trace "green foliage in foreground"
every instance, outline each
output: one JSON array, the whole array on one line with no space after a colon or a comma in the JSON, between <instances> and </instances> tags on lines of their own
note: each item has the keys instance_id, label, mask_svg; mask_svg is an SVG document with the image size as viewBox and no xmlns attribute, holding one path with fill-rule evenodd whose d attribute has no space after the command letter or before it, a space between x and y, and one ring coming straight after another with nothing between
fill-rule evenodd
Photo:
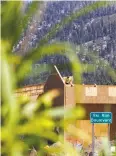
<instances>
[{"instance_id":1,"label":"green foliage in foreground","mask_svg":"<svg viewBox=\"0 0 116 156\"><path fill-rule=\"evenodd\" d=\"M3 1L1 5L2 6L1 15L1 23L2 31L1 35L2 53L2 69L1 73L2 77L2 113L1 111L2 119L2 135L1 139L2 143L2 156L19 156L28 155L30 148L32 149L33 145L39 152L39 156L40 155L44 156L47 151L44 147L47 143L48 140L55 142L59 140L63 143L63 134L58 135L53 131L56 126L60 127L66 130L76 137L80 137L85 134L77 129L73 127L70 128L69 124L74 122L78 117L78 113L81 118L85 115L84 111L82 107L78 107L71 109L56 108L52 108L52 99L59 95L59 90L54 90L44 95L35 102L31 102L30 98L22 96L20 98L16 98L14 94L15 90L19 87L20 82L25 79L25 74L29 73L33 62L39 60L47 54L52 55L50 54L59 53L65 55L70 59L72 71L78 73L75 77L75 81L79 83L81 82L82 67L76 55L74 46L70 43L54 43L49 45L47 42L52 36L66 24L86 13L88 13L93 10L106 5L106 2L96 2L95 4L83 9L79 12L74 14L67 18L63 20L59 26L57 25L45 36L37 48L32 49L29 53L23 57L16 56L12 53L13 47L18 41L22 33L28 25L29 19L31 22L31 17L36 11L41 6L42 2L33 2L27 11L25 16L21 10L23 3L19 1ZM78 153L66 143L67 144L63 144L64 155L68 154L70 156L74 156ZM89 142L90 139L89 136L85 135L85 140ZM55 149L55 151L53 151L58 153L59 150ZM57 116L61 120L56 120ZM65 115L65 121L63 120Z\"/></svg>"}]
</instances>

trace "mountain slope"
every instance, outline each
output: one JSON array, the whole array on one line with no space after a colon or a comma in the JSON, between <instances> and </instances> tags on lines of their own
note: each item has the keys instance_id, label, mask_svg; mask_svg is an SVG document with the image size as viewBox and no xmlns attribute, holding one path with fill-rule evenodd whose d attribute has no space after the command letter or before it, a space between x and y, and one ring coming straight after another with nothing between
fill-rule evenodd
<instances>
[{"instance_id":1,"label":"mountain slope","mask_svg":"<svg viewBox=\"0 0 116 156\"><path fill-rule=\"evenodd\" d=\"M64 29L60 31L48 42L63 41L69 41L73 43L79 47L80 45L80 50L76 52L82 62L85 62L92 63L88 60L90 60L87 56L88 51L96 51L99 56L100 59L104 60L104 62L109 63L115 70L116 68L116 4L111 5L105 8L100 8L86 15L79 18L63 28ZM60 22L62 18L67 16L71 14L73 12L90 4L95 2L89 1L59 1L53 2L51 1L46 3L46 9L44 13L43 18L41 22L37 24L37 20L34 21L37 25L33 34L29 40L28 44L29 44L28 48L35 47L36 45L42 38L50 29L53 25ZM96 71L90 73L86 70L83 75L83 79L84 83L89 84L93 83L100 84L116 84L115 80L112 80L110 76L108 76L108 74L104 69L99 67ZM54 55L56 56L48 56L43 59L39 62L37 63L55 64L64 64L70 61L66 57L62 56ZM72 73L71 72L68 68L67 71L63 72L62 71L62 75L69 75ZM83 51L84 55L80 53ZM99 64L99 59L97 63ZM47 77L49 75L46 75L46 79Z\"/></svg>"}]
</instances>

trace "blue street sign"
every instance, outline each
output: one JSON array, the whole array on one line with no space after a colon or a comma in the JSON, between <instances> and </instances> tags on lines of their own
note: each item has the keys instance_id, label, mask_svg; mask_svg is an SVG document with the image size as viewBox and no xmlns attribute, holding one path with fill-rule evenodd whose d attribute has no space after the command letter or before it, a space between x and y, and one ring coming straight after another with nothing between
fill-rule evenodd
<instances>
[{"instance_id":1,"label":"blue street sign","mask_svg":"<svg viewBox=\"0 0 116 156\"><path fill-rule=\"evenodd\" d=\"M105 124L111 124L112 122L112 113L110 112L91 112L90 115L90 122L94 124L95 123L96 124L100 123Z\"/></svg>"}]
</instances>

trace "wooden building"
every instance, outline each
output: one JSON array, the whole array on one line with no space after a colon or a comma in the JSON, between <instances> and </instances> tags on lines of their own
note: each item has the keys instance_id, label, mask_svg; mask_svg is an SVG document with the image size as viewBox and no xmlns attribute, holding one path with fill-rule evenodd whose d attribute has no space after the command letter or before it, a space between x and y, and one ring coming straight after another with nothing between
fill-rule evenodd
<instances>
[{"instance_id":1,"label":"wooden building","mask_svg":"<svg viewBox=\"0 0 116 156\"><path fill-rule=\"evenodd\" d=\"M45 84L43 84L36 86L24 87L23 89L25 93L31 96L37 95L36 96L35 98L37 98L40 94L45 93L53 89L60 89L61 93L58 97L54 99L53 104L54 106L58 106L71 107L75 106L76 104L80 104L84 107L86 111L86 115L84 119L78 121L81 129L85 130L85 132L91 134L91 124L89 119L90 117L90 112L96 112L111 111L113 115L113 122L110 126L110 139L113 140L115 135L116 135L116 86L102 85L80 85L74 84L74 86L68 85L65 84L65 78L62 78L62 77L58 70L56 66L54 67L55 71L54 74L50 75L47 80ZM107 135L107 124L101 125L101 123L98 127L98 125L95 125L95 135L98 136L103 136ZM17 91L17 94L19 94L19 91ZM35 91L34 89L35 87Z\"/></svg>"}]
</instances>

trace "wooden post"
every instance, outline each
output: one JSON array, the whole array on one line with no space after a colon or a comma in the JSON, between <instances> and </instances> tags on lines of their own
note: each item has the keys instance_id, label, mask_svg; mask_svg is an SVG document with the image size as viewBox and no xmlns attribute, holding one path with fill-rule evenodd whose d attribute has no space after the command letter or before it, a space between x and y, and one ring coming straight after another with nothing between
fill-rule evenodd
<instances>
[{"instance_id":1,"label":"wooden post","mask_svg":"<svg viewBox=\"0 0 116 156\"><path fill-rule=\"evenodd\" d=\"M94 124L92 124L92 152L93 156L94 156L94 147L95 143L94 134Z\"/></svg>"},{"instance_id":2,"label":"wooden post","mask_svg":"<svg viewBox=\"0 0 116 156\"><path fill-rule=\"evenodd\" d=\"M108 124L108 139L110 142L110 124Z\"/></svg>"},{"instance_id":3,"label":"wooden post","mask_svg":"<svg viewBox=\"0 0 116 156\"><path fill-rule=\"evenodd\" d=\"M110 147L110 124L108 124L108 139L109 149Z\"/></svg>"}]
</instances>

